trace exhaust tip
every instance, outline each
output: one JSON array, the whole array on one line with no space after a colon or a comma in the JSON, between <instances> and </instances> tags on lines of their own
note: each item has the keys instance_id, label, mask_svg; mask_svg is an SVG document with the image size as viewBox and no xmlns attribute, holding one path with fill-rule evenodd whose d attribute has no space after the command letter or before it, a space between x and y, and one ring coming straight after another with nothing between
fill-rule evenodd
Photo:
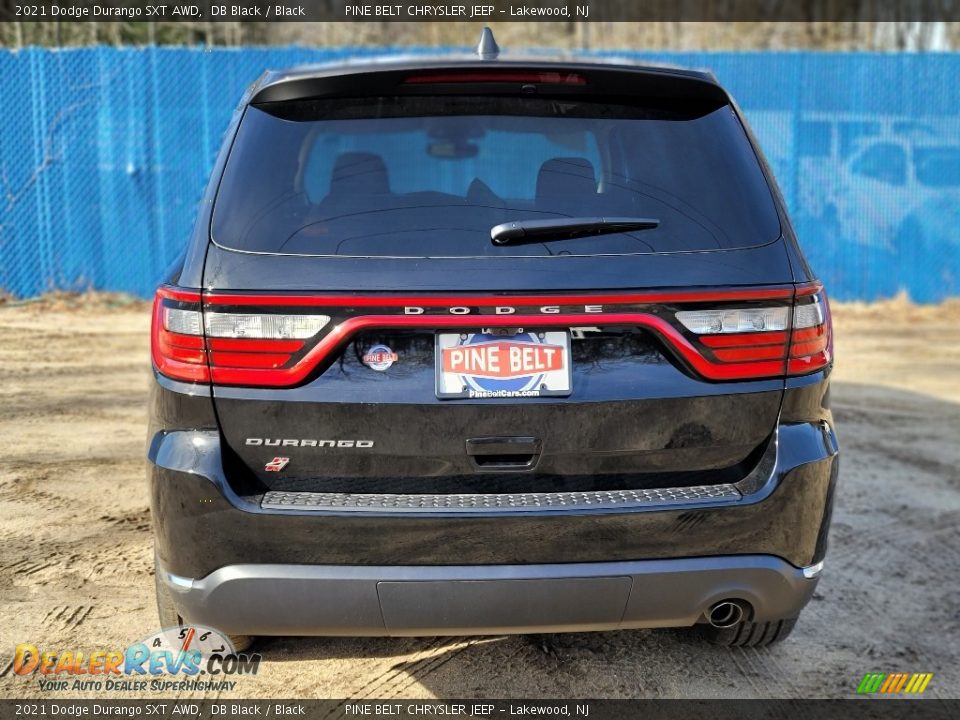
<instances>
[{"instance_id":1,"label":"exhaust tip","mask_svg":"<svg viewBox=\"0 0 960 720\"><path fill-rule=\"evenodd\" d=\"M745 614L744 607L739 601L729 600L724 600L715 604L707 611L706 616L708 621L713 627L720 628L728 628L734 626L743 621Z\"/></svg>"}]
</instances>

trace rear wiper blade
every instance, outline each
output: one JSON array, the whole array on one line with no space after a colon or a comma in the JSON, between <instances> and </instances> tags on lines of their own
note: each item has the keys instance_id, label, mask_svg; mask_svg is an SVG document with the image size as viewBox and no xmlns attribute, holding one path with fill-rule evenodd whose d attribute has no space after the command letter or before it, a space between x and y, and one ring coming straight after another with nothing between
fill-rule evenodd
<instances>
[{"instance_id":1,"label":"rear wiper blade","mask_svg":"<svg viewBox=\"0 0 960 720\"><path fill-rule=\"evenodd\" d=\"M660 223L659 219L627 217L579 217L538 220L523 220L506 222L493 227L490 232L492 243L498 246L528 244L653 229L657 228Z\"/></svg>"}]
</instances>

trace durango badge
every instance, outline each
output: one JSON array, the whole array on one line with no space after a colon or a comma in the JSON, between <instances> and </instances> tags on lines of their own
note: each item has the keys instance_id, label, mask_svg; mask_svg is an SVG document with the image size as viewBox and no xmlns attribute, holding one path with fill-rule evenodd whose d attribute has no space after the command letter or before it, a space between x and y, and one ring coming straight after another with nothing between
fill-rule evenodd
<instances>
[{"instance_id":1,"label":"durango badge","mask_svg":"<svg viewBox=\"0 0 960 720\"><path fill-rule=\"evenodd\" d=\"M385 345L375 345L362 356L363 363L375 371L382 372L391 367L398 359L398 355Z\"/></svg>"}]
</instances>

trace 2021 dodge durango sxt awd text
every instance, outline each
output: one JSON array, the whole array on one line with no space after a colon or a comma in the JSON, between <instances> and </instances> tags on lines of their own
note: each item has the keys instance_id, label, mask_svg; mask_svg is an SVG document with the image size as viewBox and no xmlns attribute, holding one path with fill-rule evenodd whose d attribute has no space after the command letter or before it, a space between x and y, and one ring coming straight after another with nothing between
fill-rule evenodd
<instances>
[{"instance_id":1,"label":"2021 dodge durango sxt awd text","mask_svg":"<svg viewBox=\"0 0 960 720\"><path fill-rule=\"evenodd\" d=\"M153 386L149 452L158 602L163 624L202 623L245 641L255 635L433 635L695 627L719 644L761 645L786 637L814 590L823 564L838 462L829 399L832 341L827 295L803 258L772 177L732 100L709 74L669 69L539 60L485 61L447 58L310 68L265 74L248 90L232 120L188 246L156 294L152 330Z\"/></svg>"}]
</instances>

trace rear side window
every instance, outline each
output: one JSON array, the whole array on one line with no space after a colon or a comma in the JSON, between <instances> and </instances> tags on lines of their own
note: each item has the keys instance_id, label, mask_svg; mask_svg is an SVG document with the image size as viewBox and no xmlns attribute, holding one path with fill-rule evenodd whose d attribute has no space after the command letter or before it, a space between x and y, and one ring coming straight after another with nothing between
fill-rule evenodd
<instances>
[{"instance_id":1,"label":"rear side window","mask_svg":"<svg viewBox=\"0 0 960 720\"><path fill-rule=\"evenodd\" d=\"M768 243L780 237L779 220L757 158L731 108L725 105L627 105L534 97L406 97L295 101L247 108L222 179L214 210L212 236L223 247L253 252L374 257L446 257L574 254L579 255L655 253L740 248ZM582 217L651 217L661 221L657 229L531 245L499 247L490 242L490 228L509 221Z\"/></svg>"}]
</instances>

